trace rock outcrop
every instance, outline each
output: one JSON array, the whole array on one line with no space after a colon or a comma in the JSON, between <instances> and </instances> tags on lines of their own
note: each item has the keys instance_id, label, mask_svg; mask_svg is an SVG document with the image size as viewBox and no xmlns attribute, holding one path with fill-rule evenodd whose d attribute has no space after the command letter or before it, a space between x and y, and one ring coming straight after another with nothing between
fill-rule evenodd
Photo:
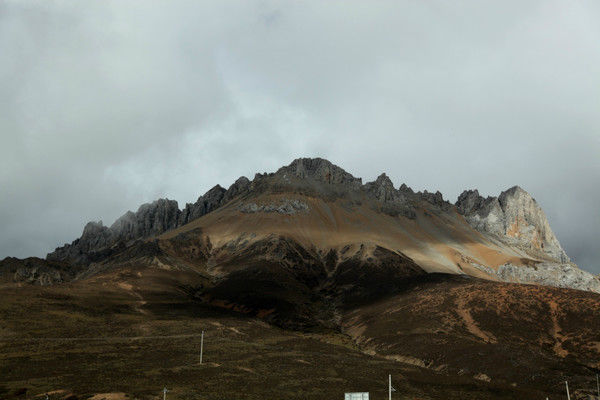
<instances>
[{"instance_id":1,"label":"rock outcrop","mask_svg":"<svg viewBox=\"0 0 600 400\"><path fill-rule=\"evenodd\" d=\"M103 225L102 221L87 223L80 238L76 239L70 244L66 244L62 247L56 248L54 252L48 254L46 258L49 261L65 261L77 264L88 264L90 253L110 246L115 242L116 238L111 229Z\"/></svg>"},{"instance_id":2,"label":"rock outcrop","mask_svg":"<svg viewBox=\"0 0 600 400\"><path fill-rule=\"evenodd\" d=\"M160 234L168 230L175 228L179 225L179 216L180 212L177 202L173 200L164 199L160 199L154 202L140 206L136 214L130 211L116 220L110 228L114 240L119 240L128 241L136 239Z\"/></svg>"},{"instance_id":3,"label":"rock outcrop","mask_svg":"<svg viewBox=\"0 0 600 400\"><path fill-rule=\"evenodd\" d=\"M184 225L218 208L223 204L223 200L227 192L226 190L219 185L216 185L203 195L199 197L195 203L188 203L179 215L178 226Z\"/></svg>"},{"instance_id":4,"label":"rock outcrop","mask_svg":"<svg viewBox=\"0 0 600 400\"><path fill-rule=\"evenodd\" d=\"M476 264L472 264L478 269L505 282L525 283L564 288L569 288L600 293L600 279L589 272L581 270L576 266L570 263L561 263L543 262L535 265L514 265L510 263L503 264L494 269Z\"/></svg>"},{"instance_id":5,"label":"rock outcrop","mask_svg":"<svg viewBox=\"0 0 600 400\"><path fill-rule=\"evenodd\" d=\"M387 203L388 202L397 202L404 198L399 191L395 189L392 182L388 176L383 172L375 181L366 183L363 187L369 196L381 202Z\"/></svg>"},{"instance_id":6,"label":"rock outcrop","mask_svg":"<svg viewBox=\"0 0 600 400\"><path fill-rule=\"evenodd\" d=\"M417 195L423 200L435 206L439 207L444 210L448 210L451 206L449 202L443 199L443 196L441 192L437 191L434 193L429 192L426 190L422 192L418 192Z\"/></svg>"},{"instance_id":7,"label":"rock outcrop","mask_svg":"<svg viewBox=\"0 0 600 400\"><path fill-rule=\"evenodd\" d=\"M380 210L385 213L391 215L401 215L412 219L416 218L416 204L419 196L414 193L409 187L404 184L398 189L395 189L391 180L385 173L381 173L375 181L366 183L361 189L365 192L367 197L374 200L380 204Z\"/></svg>"},{"instance_id":8,"label":"rock outcrop","mask_svg":"<svg viewBox=\"0 0 600 400\"><path fill-rule=\"evenodd\" d=\"M217 185L202 196L193 204L188 203L183 210L179 210L177 200L162 199L140 206L136 212L129 211L119 218L109 227L104 226L101 221L86 224L81 237L70 244L66 244L47 255L47 260L58 261L66 261L76 264L88 264L101 256L101 254L110 255L111 252L106 250L116 245L125 243L144 238L155 236L188 223L212 211L221 206L228 191ZM237 193L241 193L244 182L238 180L237 184L232 185L232 190Z\"/></svg>"},{"instance_id":9,"label":"rock outcrop","mask_svg":"<svg viewBox=\"0 0 600 400\"><path fill-rule=\"evenodd\" d=\"M456 204L457 210L464 216L468 223L480 232L491 235L510 245L516 246L528 252L537 256L541 255L560 263L566 263L570 261L551 229L544 212L534 199L522 188L515 186L501 193L499 197L490 197L484 198L475 190L465 191L460 195Z\"/></svg>"},{"instance_id":10,"label":"rock outcrop","mask_svg":"<svg viewBox=\"0 0 600 400\"><path fill-rule=\"evenodd\" d=\"M267 213L276 212L280 214L292 215L301 212L308 212L309 208L308 204L302 201L295 199L283 199L281 202L261 205L259 205L253 202L251 203L246 203L240 206L239 210L244 213L250 213L265 212Z\"/></svg>"},{"instance_id":11,"label":"rock outcrop","mask_svg":"<svg viewBox=\"0 0 600 400\"><path fill-rule=\"evenodd\" d=\"M482 198L477 190L469 190L463 192L458 198L456 205L457 209L467 220L472 226L481 232L491 234L502 236L505 234L504 223L504 214L497 197L492 197Z\"/></svg>"},{"instance_id":12,"label":"rock outcrop","mask_svg":"<svg viewBox=\"0 0 600 400\"><path fill-rule=\"evenodd\" d=\"M66 261L75 264L88 264L101 256L101 251L108 249L117 244L123 244L141 238L157 235L178 226L180 214L176 201L165 199L160 199L155 202L141 205L136 213L129 211L115 221L110 228L103 225L102 221L96 222L89 222L85 227L81 237L70 244L66 244L46 256L47 260L54 261Z\"/></svg>"},{"instance_id":13,"label":"rock outcrop","mask_svg":"<svg viewBox=\"0 0 600 400\"><path fill-rule=\"evenodd\" d=\"M221 202L224 204L237 197L247 193L250 187L250 180L244 176L242 176L235 181L227 190L224 194Z\"/></svg>"},{"instance_id":14,"label":"rock outcrop","mask_svg":"<svg viewBox=\"0 0 600 400\"><path fill-rule=\"evenodd\" d=\"M44 286L65 282L73 278L77 270L72 268L71 266L34 257L23 259L8 257L0 261L0 282L26 283Z\"/></svg>"}]
</instances>

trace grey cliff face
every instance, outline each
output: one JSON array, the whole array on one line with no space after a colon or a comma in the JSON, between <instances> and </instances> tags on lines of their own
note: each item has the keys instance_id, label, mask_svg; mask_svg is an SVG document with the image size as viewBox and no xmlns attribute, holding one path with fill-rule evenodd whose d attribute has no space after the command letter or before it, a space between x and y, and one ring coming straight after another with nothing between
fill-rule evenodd
<instances>
[{"instance_id":1,"label":"grey cliff face","mask_svg":"<svg viewBox=\"0 0 600 400\"><path fill-rule=\"evenodd\" d=\"M66 245L58 248L47 256L47 260L52 261L59 261L64 260L80 262L87 259L87 254L99 248L110 246L114 241L114 237L111 230L103 225L102 221L96 222L88 222L84 228L83 232L80 238L73 241L70 245Z\"/></svg>"},{"instance_id":2,"label":"grey cliff face","mask_svg":"<svg viewBox=\"0 0 600 400\"><path fill-rule=\"evenodd\" d=\"M191 204L191 203L186 204L186 206L181 212L178 219L178 226L184 225L218 208L223 204L223 200L227 191L219 185L216 185L203 195L199 197L196 203Z\"/></svg>"},{"instance_id":3,"label":"grey cliff face","mask_svg":"<svg viewBox=\"0 0 600 400\"><path fill-rule=\"evenodd\" d=\"M248 192L250 188L250 180L244 176L242 176L235 181L227 190L224 195L221 201L224 204L228 202L234 198L244 194Z\"/></svg>"},{"instance_id":4,"label":"grey cliff face","mask_svg":"<svg viewBox=\"0 0 600 400\"><path fill-rule=\"evenodd\" d=\"M476 229L484 233L488 233L501 236L505 234L503 221L504 219L504 213L497 198L493 197L482 198L477 190L469 190L463 192L459 197L456 204L457 210L466 217L467 221Z\"/></svg>"},{"instance_id":5,"label":"grey cliff face","mask_svg":"<svg viewBox=\"0 0 600 400\"><path fill-rule=\"evenodd\" d=\"M525 191L517 186L516 186L500 194L498 199L505 215L506 234L520 241L525 241L532 244L532 246L539 249L561 262L568 262L569 259L551 229L544 212L534 199Z\"/></svg>"},{"instance_id":6,"label":"grey cliff face","mask_svg":"<svg viewBox=\"0 0 600 400\"><path fill-rule=\"evenodd\" d=\"M113 233L109 228L103 225L102 220L97 222L88 222L84 228L82 235L80 239L80 247L82 251L89 251L95 248L101 247L105 246L112 241Z\"/></svg>"},{"instance_id":7,"label":"grey cliff face","mask_svg":"<svg viewBox=\"0 0 600 400\"><path fill-rule=\"evenodd\" d=\"M218 185L199 198L196 203L186 205L183 210L179 210L177 200L160 199L152 203L141 205L136 213L129 211L115 221L110 228L103 226L102 222L91 222L86 225L80 238L55 250L47 255L47 260L60 261L66 261L78 264L88 264L94 259L93 254L121 243L158 235L183 225L208 213L221 206L227 191ZM233 190L240 192L244 186L243 180L232 186Z\"/></svg>"},{"instance_id":8,"label":"grey cliff face","mask_svg":"<svg viewBox=\"0 0 600 400\"><path fill-rule=\"evenodd\" d=\"M160 199L152 203L141 205L136 213L128 212L117 220L110 228L117 240L121 240L128 241L161 233L174 228L178 226L179 209L176 200Z\"/></svg>"},{"instance_id":9,"label":"grey cliff face","mask_svg":"<svg viewBox=\"0 0 600 400\"><path fill-rule=\"evenodd\" d=\"M551 229L544 212L534 199L522 188L516 186L501 193L499 197L482 198L476 190L463 192L459 197L456 205L457 209L465 218L471 226L483 233L494 235L508 244L517 246L525 250L546 256L557 262L566 263L570 261Z\"/></svg>"}]
</instances>

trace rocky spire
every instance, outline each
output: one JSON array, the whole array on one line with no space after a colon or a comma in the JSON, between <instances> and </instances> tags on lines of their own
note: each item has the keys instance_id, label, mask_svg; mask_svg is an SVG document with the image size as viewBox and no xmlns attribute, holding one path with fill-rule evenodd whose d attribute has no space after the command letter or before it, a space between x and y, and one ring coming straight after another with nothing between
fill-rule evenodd
<instances>
[{"instance_id":1,"label":"rocky spire","mask_svg":"<svg viewBox=\"0 0 600 400\"><path fill-rule=\"evenodd\" d=\"M178 226L184 225L218 208L223 204L223 200L227 191L219 185L216 185L203 195L199 197L195 203L188 203L184 209L181 212L179 216Z\"/></svg>"},{"instance_id":2,"label":"rocky spire","mask_svg":"<svg viewBox=\"0 0 600 400\"><path fill-rule=\"evenodd\" d=\"M223 205L234 198L240 195L247 193L249 189L251 181L246 177L242 176L235 181L227 190L224 194L222 201Z\"/></svg>"},{"instance_id":3,"label":"rocky spire","mask_svg":"<svg viewBox=\"0 0 600 400\"><path fill-rule=\"evenodd\" d=\"M439 190L434 193L429 192L425 189L422 193L418 191L418 195L424 200L434 205L445 208L449 207L450 205L448 202L443 199L443 195Z\"/></svg>"},{"instance_id":4,"label":"rocky spire","mask_svg":"<svg viewBox=\"0 0 600 400\"><path fill-rule=\"evenodd\" d=\"M380 174L375 181L366 183L364 186L365 190L369 196L379 201L384 202L392 202L400 200L400 195L398 191L394 188L393 184L389 177L384 173Z\"/></svg>"},{"instance_id":5,"label":"rocky spire","mask_svg":"<svg viewBox=\"0 0 600 400\"><path fill-rule=\"evenodd\" d=\"M499 197L492 197L484 198L475 190L464 191L459 197L456 203L457 210L464 215L469 224L481 232L495 235L507 243L545 255L559 262L565 263L570 261L551 229L544 212L534 199L524 190L517 185L501 193Z\"/></svg>"},{"instance_id":6,"label":"rocky spire","mask_svg":"<svg viewBox=\"0 0 600 400\"><path fill-rule=\"evenodd\" d=\"M136 214L130 211L125 214L114 222L110 229L117 240L123 240L127 241L159 234L178 226L179 215L180 213L177 201L165 199L159 199L152 203L144 204L138 208Z\"/></svg>"}]
</instances>

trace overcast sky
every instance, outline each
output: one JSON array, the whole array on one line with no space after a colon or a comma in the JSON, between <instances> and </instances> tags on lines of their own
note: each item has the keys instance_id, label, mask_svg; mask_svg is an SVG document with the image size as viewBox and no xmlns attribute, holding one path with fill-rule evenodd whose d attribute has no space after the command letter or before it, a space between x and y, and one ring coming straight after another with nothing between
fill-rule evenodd
<instances>
[{"instance_id":1,"label":"overcast sky","mask_svg":"<svg viewBox=\"0 0 600 400\"><path fill-rule=\"evenodd\" d=\"M439 190L453 202L463 189L476 188L484 195L495 195L518 183L539 201L565 250L582 268L600 274L600 3L596 1L328 1L294 2L248 1L181 2L113 1L0 1L0 256L41 256L80 235L86 221L102 219L108 225L126 211L162 196L189 203L218 183L227 188L238 176L272 171L298 157L325 157L367 182L385 170L397 187L404 182L417 190Z\"/></svg>"}]
</instances>

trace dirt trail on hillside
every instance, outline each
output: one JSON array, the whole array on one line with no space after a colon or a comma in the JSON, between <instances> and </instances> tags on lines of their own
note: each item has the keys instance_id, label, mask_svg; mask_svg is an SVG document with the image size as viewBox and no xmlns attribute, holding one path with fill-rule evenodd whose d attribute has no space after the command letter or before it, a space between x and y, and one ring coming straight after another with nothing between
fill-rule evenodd
<instances>
[{"instance_id":1,"label":"dirt trail on hillside","mask_svg":"<svg viewBox=\"0 0 600 400\"><path fill-rule=\"evenodd\" d=\"M470 308L466 304L466 300L460 297L458 297L456 303L457 307L456 312L462 319L465 326L470 333L488 343L497 343L496 337L492 334L488 332L483 331L476 322L471 314Z\"/></svg>"},{"instance_id":2,"label":"dirt trail on hillside","mask_svg":"<svg viewBox=\"0 0 600 400\"><path fill-rule=\"evenodd\" d=\"M557 302L552 299L549 303L551 314L552 324L552 328L550 332L555 341L553 348L554 352L561 357L565 357L569 354L568 351L563 348L562 345L568 338L562 334L562 330L558 321L558 315L559 311Z\"/></svg>"}]
</instances>

